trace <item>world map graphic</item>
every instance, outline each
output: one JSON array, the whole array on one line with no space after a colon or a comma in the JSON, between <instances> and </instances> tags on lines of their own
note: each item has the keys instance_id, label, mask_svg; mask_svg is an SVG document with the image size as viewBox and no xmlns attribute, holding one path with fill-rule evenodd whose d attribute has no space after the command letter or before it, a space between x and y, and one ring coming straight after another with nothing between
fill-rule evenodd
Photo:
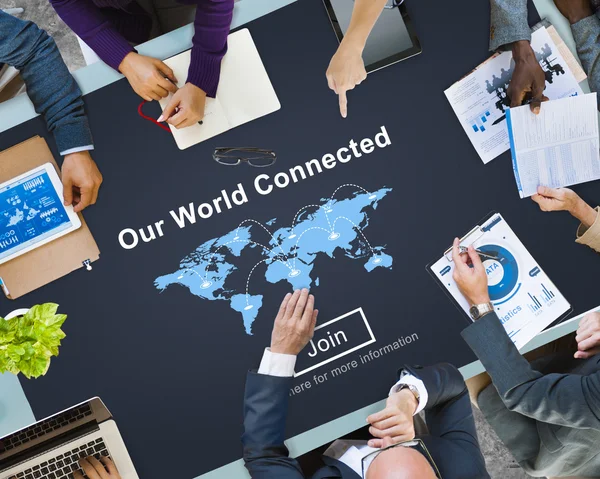
<instances>
[{"instance_id":1,"label":"world map graphic","mask_svg":"<svg viewBox=\"0 0 600 479\"><path fill-rule=\"evenodd\" d=\"M299 209L288 226L276 228L278 220L272 219L264 224L254 219L245 219L235 229L224 235L207 241L183 258L175 271L155 278L154 286L161 292L173 284L187 288L190 293L204 300L229 302L229 307L241 315L245 332L252 336L252 327L262 306L263 296L257 289L264 288L264 282L254 285L260 273L268 283L288 282L292 289L318 287L321 279L312 275L315 262L320 256L333 261L340 255L362 262L364 270L369 274L378 268L392 269L393 258L385 252L385 246L373 245L367 238L365 231L369 224L369 216L375 212L379 204L393 189L385 187L371 193L358 185L346 184L337 188L330 197L320 199L317 203L306 205ZM235 274L238 281L231 280ZM334 279L322 277L323 281Z\"/></svg>"}]
</instances>

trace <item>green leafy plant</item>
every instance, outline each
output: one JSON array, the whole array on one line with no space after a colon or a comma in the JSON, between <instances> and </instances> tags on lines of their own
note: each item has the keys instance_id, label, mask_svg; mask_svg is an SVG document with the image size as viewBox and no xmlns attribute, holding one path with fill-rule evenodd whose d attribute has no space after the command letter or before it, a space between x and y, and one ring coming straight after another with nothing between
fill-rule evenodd
<instances>
[{"instance_id":1,"label":"green leafy plant","mask_svg":"<svg viewBox=\"0 0 600 479\"><path fill-rule=\"evenodd\" d=\"M68 316L61 314L56 314L59 305L52 303L48 303L34 306L25 314L8 320L0 319L0 373L8 371L14 374L21 373L28 378L38 377L46 373L52 356L57 356L61 340L66 336L61 327Z\"/></svg>"}]
</instances>

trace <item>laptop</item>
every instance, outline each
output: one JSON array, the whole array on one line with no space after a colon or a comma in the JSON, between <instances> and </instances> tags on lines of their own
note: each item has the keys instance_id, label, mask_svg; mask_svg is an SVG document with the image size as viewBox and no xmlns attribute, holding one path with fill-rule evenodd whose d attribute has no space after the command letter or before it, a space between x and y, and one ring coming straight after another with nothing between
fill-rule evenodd
<instances>
[{"instance_id":1,"label":"laptop","mask_svg":"<svg viewBox=\"0 0 600 479\"><path fill-rule=\"evenodd\" d=\"M98 397L91 399L8 435L0 438L0 479L61 479L72 478L74 472L81 469L78 462L80 458L93 456L98 459L102 456L111 458L123 479L139 479L120 434L110 412Z\"/></svg>"}]
</instances>

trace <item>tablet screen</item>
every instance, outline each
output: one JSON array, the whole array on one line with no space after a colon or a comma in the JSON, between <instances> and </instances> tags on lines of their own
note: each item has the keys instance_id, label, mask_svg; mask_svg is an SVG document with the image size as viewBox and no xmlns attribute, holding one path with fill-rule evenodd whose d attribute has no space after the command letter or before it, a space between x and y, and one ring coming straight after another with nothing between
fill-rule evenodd
<instances>
[{"instance_id":1,"label":"tablet screen","mask_svg":"<svg viewBox=\"0 0 600 479\"><path fill-rule=\"evenodd\" d=\"M372 67L380 67L384 60L394 57L411 56L411 52L419 45L415 45L414 38L405 22L400 8L386 9L382 12L368 38L363 53L363 59L368 72L376 68ZM343 34L344 36L349 26L355 2L351 0L329 0ZM396 58L392 61L397 61L402 58Z\"/></svg>"},{"instance_id":2,"label":"tablet screen","mask_svg":"<svg viewBox=\"0 0 600 479\"><path fill-rule=\"evenodd\" d=\"M5 186L0 189L0 259L3 259L23 249L31 246L72 226L71 222L63 205L46 171L38 171Z\"/></svg>"}]
</instances>

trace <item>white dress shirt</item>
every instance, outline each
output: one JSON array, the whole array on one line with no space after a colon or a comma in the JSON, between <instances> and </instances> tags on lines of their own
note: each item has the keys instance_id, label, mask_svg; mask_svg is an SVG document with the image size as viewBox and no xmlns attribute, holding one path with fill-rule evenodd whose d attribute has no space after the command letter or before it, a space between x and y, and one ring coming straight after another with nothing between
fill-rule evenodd
<instances>
[{"instance_id":1,"label":"white dress shirt","mask_svg":"<svg viewBox=\"0 0 600 479\"><path fill-rule=\"evenodd\" d=\"M326 456L339 460L350 468L360 476L362 475L362 458L371 453L377 450L368 446L366 441L339 440L338 438L325 452ZM258 372L260 374L281 377L292 377L294 374L294 369L297 356L270 352L270 348L266 348L262 358ZM419 404L414 414L417 414L424 409L428 399L428 394L423 382L406 371L403 371L399 380L390 390L389 395L398 391L402 385L411 385L415 387L419 394ZM366 466L365 474L370 466L370 461Z\"/></svg>"},{"instance_id":2,"label":"white dress shirt","mask_svg":"<svg viewBox=\"0 0 600 479\"><path fill-rule=\"evenodd\" d=\"M84 146L72 148L61 152L60 153L61 156L65 156L70 154L79 152L84 151L89 151L94 149L94 145L88 145Z\"/></svg>"}]
</instances>

